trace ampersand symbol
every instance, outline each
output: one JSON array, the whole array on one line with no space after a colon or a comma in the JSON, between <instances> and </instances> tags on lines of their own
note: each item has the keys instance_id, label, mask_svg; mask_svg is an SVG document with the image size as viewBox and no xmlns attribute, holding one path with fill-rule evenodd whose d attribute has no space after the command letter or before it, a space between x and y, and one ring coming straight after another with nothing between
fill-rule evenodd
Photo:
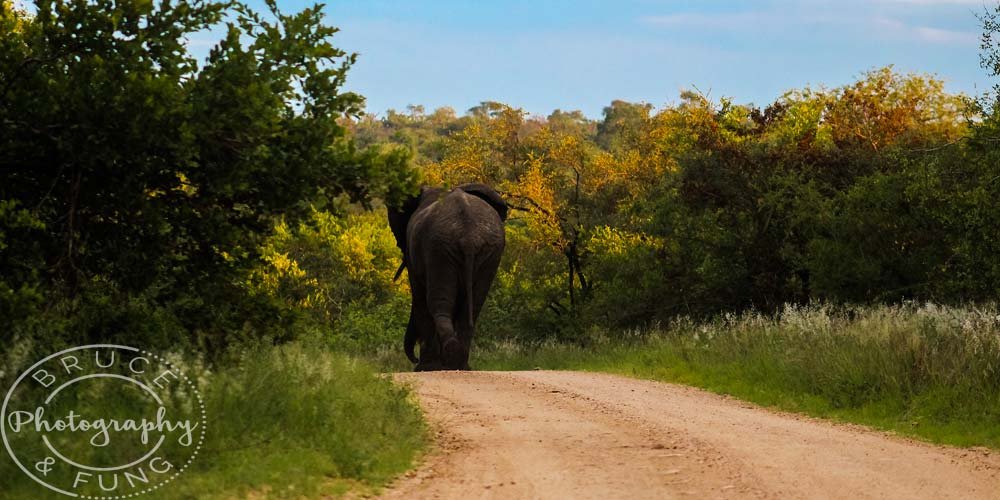
<instances>
[{"instance_id":1,"label":"ampersand symbol","mask_svg":"<svg viewBox=\"0 0 1000 500\"><path fill-rule=\"evenodd\" d=\"M52 470L52 466L55 462L55 459L51 457L48 457L43 460L36 463L36 469L40 472L45 476Z\"/></svg>"}]
</instances>

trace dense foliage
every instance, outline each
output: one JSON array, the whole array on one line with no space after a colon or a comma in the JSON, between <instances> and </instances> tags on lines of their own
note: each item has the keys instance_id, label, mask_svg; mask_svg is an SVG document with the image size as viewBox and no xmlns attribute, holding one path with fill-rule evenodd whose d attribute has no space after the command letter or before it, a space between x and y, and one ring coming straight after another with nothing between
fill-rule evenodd
<instances>
[{"instance_id":1,"label":"dense foliage","mask_svg":"<svg viewBox=\"0 0 1000 500\"><path fill-rule=\"evenodd\" d=\"M678 102L656 109L649 105L614 101L599 122L562 110L541 118L502 104L487 101L461 118L446 108L427 115L418 107L380 119L367 116L350 125L359 141L392 141L409 147L426 180L447 183L475 180L496 184L520 210L508 226L509 244L485 329L501 334L537 337L555 332L574 335L591 326L623 327L681 316L704 316L735 310L775 311L785 304L818 300L859 303L922 299L950 302L990 300L1000 291L1000 241L997 234L1000 212L992 201L1000 194L996 115L966 97L947 93L938 79L881 68L864 74L857 82L837 89L794 89L764 108L710 99L696 92L684 92Z\"/></svg>"},{"instance_id":2,"label":"dense foliage","mask_svg":"<svg viewBox=\"0 0 1000 500\"><path fill-rule=\"evenodd\" d=\"M240 338L286 335L295 313L268 295L247 292L247 276L260 261L262 240L277 223L292 224L308 219L315 209L334 209L348 202L365 203L415 187L404 149L357 148L337 120L361 111L362 97L339 90L355 57L331 45L336 29L323 24L319 6L286 16L271 2L263 16L238 3L199 0L157 3L138 0L124 2L39 0L29 15L4 1L0 25L0 342L8 346L16 340L140 340L152 348L188 340L214 352ZM211 27L225 32L201 66L187 51L190 38Z\"/></svg>"}]
</instances>

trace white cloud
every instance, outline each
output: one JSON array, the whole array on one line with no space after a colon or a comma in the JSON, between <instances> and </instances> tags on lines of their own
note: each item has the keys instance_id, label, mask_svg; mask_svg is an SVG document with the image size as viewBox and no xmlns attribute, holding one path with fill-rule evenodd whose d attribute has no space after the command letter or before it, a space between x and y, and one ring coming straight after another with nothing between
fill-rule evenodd
<instances>
[{"instance_id":1,"label":"white cloud","mask_svg":"<svg viewBox=\"0 0 1000 500\"><path fill-rule=\"evenodd\" d=\"M870 21L885 35L897 38L914 40L934 44L975 45L979 42L979 34L974 32L950 30L925 26L908 25L896 19L885 17L876 17Z\"/></svg>"},{"instance_id":2,"label":"white cloud","mask_svg":"<svg viewBox=\"0 0 1000 500\"><path fill-rule=\"evenodd\" d=\"M942 5L966 5L985 6L990 4L991 0L878 0L879 2L884 3L910 4L931 6Z\"/></svg>"},{"instance_id":3,"label":"white cloud","mask_svg":"<svg viewBox=\"0 0 1000 500\"><path fill-rule=\"evenodd\" d=\"M979 43L979 36L977 33L948 30L920 26L922 27L914 27L912 30L915 35L922 40L934 43L973 45Z\"/></svg>"},{"instance_id":4,"label":"white cloud","mask_svg":"<svg viewBox=\"0 0 1000 500\"><path fill-rule=\"evenodd\" d=\"M779 21L784 16L761 12L742 12L738 13L711 14L695 13L682 13L641 17L639 21L645 24L662 27L695 27L732 29L737 28L758 26L763 23Z\"/></svg>"},{"instance_id":5,"label":"white cloud","mask_svg":"<svg viewBox=\"0 0 1000 500\"><path fill-rule=\"evenodd\" d=\"M917 41L934 44L976 45L980 37L977 32L949 30L927 26L911 25L892 17L860 14L848 15L836 14L757 12L739 12L735 13L705 14L701 13L685 13L645 16L638 19L640 23L656 27L671 28L701 28L734 31L744 30L781 29L791 26L824 25L843 27L853 27L873 30L884 37ZM932 4L981 2L983 0L877 0L883 2Z\"/></svg>"},{"instance_id":6,"label":"white cloud","mask_svg":"<svg viewBox=\"0 0 1000 500\"><path fill-rule=\"evenodd\" d=\"M884 17L876 17L871 19L871 23L880 29L887 30L891 32L905 32L907 28L906 24L896 19Z\"/></svg>"}]
</instances>

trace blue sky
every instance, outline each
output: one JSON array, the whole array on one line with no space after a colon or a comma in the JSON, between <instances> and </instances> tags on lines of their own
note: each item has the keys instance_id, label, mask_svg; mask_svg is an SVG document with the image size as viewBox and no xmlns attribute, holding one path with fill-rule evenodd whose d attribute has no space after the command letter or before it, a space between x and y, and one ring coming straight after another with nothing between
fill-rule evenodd
<instances>
[{"instance_id":1,"label":"blue sky","mask_svg":"<svg viewBox=\"0 0 1000 500\"><path fill-rule=\"evenodd\" d=\"M615 99L648 102L658 106L675 101L681 89L695 87L715 98L723 96L765 105L787 90L811 84L833 87L855 80L864 70L891 64L899 70L932 73L945 80L949 90L974 93L991 85L978 62L980 25L975 15L992 2L980 0L891 0L791 1L547 0L521 1L327 0L328 22L343 29L337 37L339 47L361 54L349 76L348 88L367 97L367 111L382 114L387 108L404 109L409 104L422 104L428 109L450 105L460 113L484 100L502 101L538 115L557 109L581 109L587 116L600 117L602 108ZM282 9L291 11L307 5L299 0L278 0Z\"/></svg>"}]
</instances>

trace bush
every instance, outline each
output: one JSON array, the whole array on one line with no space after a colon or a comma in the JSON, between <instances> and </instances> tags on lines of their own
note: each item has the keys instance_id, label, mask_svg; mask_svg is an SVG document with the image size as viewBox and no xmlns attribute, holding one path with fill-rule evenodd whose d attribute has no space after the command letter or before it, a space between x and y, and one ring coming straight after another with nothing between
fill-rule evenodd
<instances>
[{"instance_id":1,"label":"bush","mask_svg":"<svg viewBox=\"0 0 1000 500\"><path fill-rule=\"evenodd\" d=\"M284 309L297 312L298 318L292 330L298 332L307 330L325 338L328 344L338 350L360 354L368 354L393 348L401 354L402 336L408 319L410 302L408 282L404 276L393 282L401 257L383 213L370 211L339 215L325 211L314 210L310 218L294 227L280 222L262 248L263 259L250 275L247 288L254 297L280 302Z\"/></svg>"},{"instance_id":2,"label":"bush","mask_svg":"<svg viewBox=\"0 0 1000 500\"><path fill-rule=\"evenodd\" d=\"M208 420L205 442L193 463L178 479L149 495L153 498L230 498L266 494L273 497L339 495L350 489L361 492L374 490L393 476L409 468L423 446L425 430L422 418L407 389L393 384L390 379L377 376L369 365L329 351L324 345L295 343L276 348L269 346L233 349L212 369L198 359L178 353L166 356L195 382L204 398ZM26 477L9 459L0 461L0 498L30 498L42 493L41 487ZM86 401L100 405L100 415L116 411L124 415L135 415L134 401L106 394L75 402L72 409L79 414L87 414ZM98 449L87 445L79 450L62 450L85 461ZM6 387L12 378L4 377Z\"/></svg>"}]
</instances>

